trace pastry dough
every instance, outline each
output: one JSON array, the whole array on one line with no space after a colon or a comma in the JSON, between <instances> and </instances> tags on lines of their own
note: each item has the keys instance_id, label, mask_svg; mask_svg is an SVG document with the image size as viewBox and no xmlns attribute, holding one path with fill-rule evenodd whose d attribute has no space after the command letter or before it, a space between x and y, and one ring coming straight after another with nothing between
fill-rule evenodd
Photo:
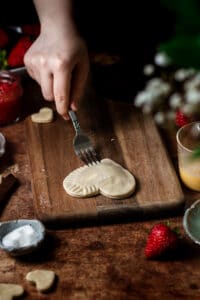
<instances>
[{"instance_id":1,"label":"pastry dough","mask_svg":"<svg viewBox=\"0 0 200 300\"><path fill-rule=\"evenodd\" d=\"M23 295L24 291L23 287L21 285L15 284L4 283L0 283L0 299L3 300L11 300L15 297L17 297Z\"/></svg>"},{"instance_id":2,"label":"pastry dough","mask_svg":"<svg viewBox=\"0 0 200 300\"><path fill-rule=\"evenodd\" d=\"M135 189L136 183L134 176L120 165L110 159L104 159L98 164L88 166L84 166L77 169L72 172L64 179L63 184L64 188L69 195L76 197L90 197L99 194L115 199L119 199L124 198L129 196L133 193Z\"/></svg>"},{"instance_id":3,"label":"pastry dough","mask_svg":"<svg viewBox=\"0 0 200 300\"><path fill-rule=\"evenodd\" d=\"M53 121L53 110L51 108L45 107L43 108L41 108L38 113L32 114L31 117L32 121L36 123L49 123Z\"/></svg>"},{"instance_id":4,"label":"pastry dough","mask_svg":"<svg viewBox=\"0 0 200 300\"><path fill-rule=\"evenodd\" d=\"M26 274L26 280L30 281L34 283L35 283L37 291L44 292L50 289L52 286L54 282L55 278L55 272L50 270L42 270L40 269L32 271Z\"/></svg>"}]
</instances>

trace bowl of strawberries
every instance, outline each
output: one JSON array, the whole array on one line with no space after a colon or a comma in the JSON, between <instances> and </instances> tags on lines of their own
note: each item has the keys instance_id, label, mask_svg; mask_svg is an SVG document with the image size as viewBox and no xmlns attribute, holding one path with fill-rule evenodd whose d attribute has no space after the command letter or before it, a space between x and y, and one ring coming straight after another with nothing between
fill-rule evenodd
<instances>
[{"instance_id":1,"label":"bowl of strawberries","mask_svg":"<svg viewBox=\"0 0 200 300\"><path fill-rule=\"evenodd\" d=\"M40 28L39 24L30 24L32 25L14 26L9 26L5 28L0 28L0 70L7 70L16 72L23 69L24 65L24 56L27 51L38 36L40 32Z\"/></svg>"},{"instance_id":2,"label":"bowl of strawberries","mask_svg":"<svg viewBox=\"0 0 200 300\"><path fill-rule=\"evenodd\" d=\"M0 126L8 125L20 119L21 105L21 98L23 94L23 89L21 83L21 79L26 73L26 69L24 65L24 56L27 51L40 33L40 29L39 25L35 24L33 25L13 26L9 26L6 28L0 28Z\"/></svg>"}]
</instances>

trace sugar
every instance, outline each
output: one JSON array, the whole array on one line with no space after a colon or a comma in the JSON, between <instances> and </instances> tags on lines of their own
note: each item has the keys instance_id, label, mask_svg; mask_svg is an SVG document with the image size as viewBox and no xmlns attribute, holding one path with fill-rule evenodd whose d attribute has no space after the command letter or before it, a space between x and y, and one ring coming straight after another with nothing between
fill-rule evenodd
<instances>
[{"instance_id":1,"label":"sugar","mask_svg":"<svg viewBox=\"0 0 200 300\"><path fill-rule=\"evenodd\" d=\"M31 246L36 241L38 237L37 233L33 228L31 225L26 225L22 226L13 230L3 237L2 242L5 247L10 247L17 248Z\"/></svg>"}]
</instances>

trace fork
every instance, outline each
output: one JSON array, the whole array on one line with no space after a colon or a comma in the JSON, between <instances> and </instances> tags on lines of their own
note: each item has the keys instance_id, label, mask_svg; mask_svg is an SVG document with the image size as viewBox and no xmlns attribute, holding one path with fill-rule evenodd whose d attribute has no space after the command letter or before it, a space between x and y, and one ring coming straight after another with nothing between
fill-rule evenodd
<instances>
[{"instance_id":1,"label":"fork","mask_svg":"<svg viewBox=\"0 0 200 300\"><path fill-rule=\"evenodd\" d=\"M78 121L75 111L69 110L69 115L72 121L76 134L74 138L73 143L74 150L77 156L87 165L98 164L99 162L98 156L92 143L88 136L83 132Z\"/></svg>"}]
</instances>

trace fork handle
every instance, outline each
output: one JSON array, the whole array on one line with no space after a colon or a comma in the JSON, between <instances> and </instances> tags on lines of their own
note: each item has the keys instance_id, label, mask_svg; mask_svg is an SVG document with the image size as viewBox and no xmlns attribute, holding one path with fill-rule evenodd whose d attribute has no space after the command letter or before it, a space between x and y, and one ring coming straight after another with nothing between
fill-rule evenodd
<instances>
[{"instance_id":1,"label":"fork handle","mask_svg":"<svg viewBox=\"0 0 200 300\"><path fill-rule=\"evenodd\" d=\"M68 112L73 124L74 128L76 132L80 132L81 130L81 128L76 115L74 111L70 110L68 111L70 112Z\"/></svg>"}]
</instances>

